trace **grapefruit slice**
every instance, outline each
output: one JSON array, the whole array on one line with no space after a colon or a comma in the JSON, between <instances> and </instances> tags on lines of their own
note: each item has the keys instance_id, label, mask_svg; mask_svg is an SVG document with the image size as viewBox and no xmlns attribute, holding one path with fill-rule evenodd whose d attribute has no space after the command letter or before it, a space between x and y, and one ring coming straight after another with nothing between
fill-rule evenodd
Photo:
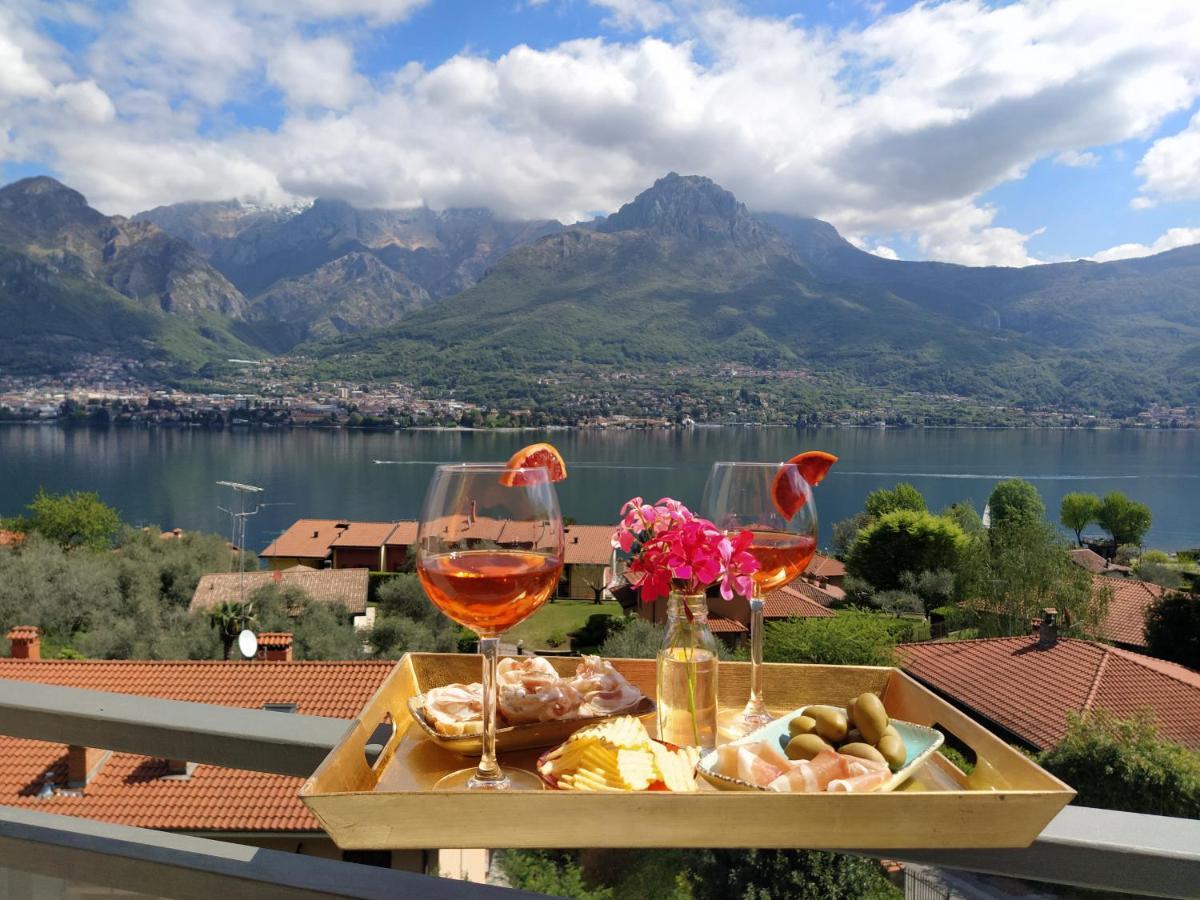
<instances>
[{"instance_id":1,"label":"grapefruit slice","mask_svg":"<svg viewBox=\"0 0 1200 900\"><path fill-rule=\"evenodd\" d=\"M524 485L526 482L521 473L525 469L545 468L549 473L549 481L554 482L561 482L568 476L565 462L556 448L547 443L537 443L525 447L517 451L506 464L508 471L501 479L501 483L508 487Z\"/></svg>"},{"instance_id":2,"label":"grapefruit slice","mask_svg":"<svg viewBox=\"0 0 1200 900\"><path fill-rule=\"evenodd\" d=\"M805 496L794 482L792 472L797 470L801 477L811 486L815 486L822 481L832 466L839 459L835 455L822 451L806 451L791 458L779 468L772 485L772 499L777 510L787 519L793 518L805 502Z\"/></svg>"}]
</instances>

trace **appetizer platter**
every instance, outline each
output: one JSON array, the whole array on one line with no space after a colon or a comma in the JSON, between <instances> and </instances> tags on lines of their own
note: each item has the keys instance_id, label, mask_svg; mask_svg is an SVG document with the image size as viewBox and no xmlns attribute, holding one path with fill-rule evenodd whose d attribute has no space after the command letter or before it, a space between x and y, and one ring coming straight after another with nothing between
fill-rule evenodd
<instances>
[{"instance_id":1,"label":"appetizer platter","mask_svg":"<svg viewBox=\"0 0 1200 900\"><path fill-rule=\"evenodd\" d=\"M510 745L499 753L501 765L538 772L541 788L485 792L433 788L446 773L462 767L462 757L428 719L425 704L431 691L453 685L469 686L479 671L478 656L416 653L405 656L301 791L302 798L337 844L346 849L457 847L692 847L721 846L868 849L1027 846L1074 794L1068 786L896 668L765 664L762 677L779 718L762 730L709 753L656 741L654 716L610 706L591 716L558 717L576 701L550 702L550 695L589 672L616 674L643 698L655 690L655 661L553 658L507 666L510 682L522 681L524 695L512 694L508 706L538 720L504 725L508 729L564 728L553 740L543 733L539 747ZM751 676L749 663L719 663L719 702L723 708L741 707ZM944 738L976 761L968 776L936 750ZM737 770L737 755L766 756L768 768ZM431 707L454 721L453 703L440 705ZM787 773L790 791L769 786ZM633 697L614 677L609 689ZM367 754L367 744L382 744L382 752Z\"/></svg>"},{"instance_id":2,"label":"appetizer platter","mask_svg":"<svg viewBox=\"0 0 1200 900\"><path fill-rule=\"evenodd\" d=\"M498 664L498 705L501 724L496 733L497 752L503 752L550 746L564 740L585 725L623 714L653 718L656 704L625 679L610 662L597 656L583 656L572 673L560 675L546 657L507 657ZM414 723L443 748L465 756L479 756L482 751L482 683L455 683L430 688L409 698L407 706Z\"/></svg>"}]
</instances>

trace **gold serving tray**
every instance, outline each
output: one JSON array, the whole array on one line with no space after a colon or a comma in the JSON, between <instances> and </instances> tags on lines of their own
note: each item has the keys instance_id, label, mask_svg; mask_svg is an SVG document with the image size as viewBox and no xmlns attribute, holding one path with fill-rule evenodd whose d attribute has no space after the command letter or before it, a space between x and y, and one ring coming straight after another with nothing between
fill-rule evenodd
<instances>
[{"instance_id":1,"label":"gold serving tray","mask_svg":"<svg viewBox=\"0 0 1200 900\"><path fill-rule=\"evenodd\" d=\"M603 716L528 723L497 728L496 737L496 750L497 754L528 749L552 747L563 742L578 729L615 717ZM477 757L482 755L482 733L457 736L443 735L430 725L422 713L422 693L408 698L407 708L412 721L428 738L444 748L459 755ZM649 697L643 696L635 705L615 715L632 715L641 718L649 729L653 728L656 705Z\"/></svg>"},{"instance_id":2,"label":"gold serving tray","mask_svg":"<svg viewBox=\"0 0 1200 900\"><path fill-rule=\"evenodd\" d=\"M939 729L957 738L977 755L975 770L968 777L937 752L896 792L853 794L805 794L717 791L703 781L698 792L583 793L547 790L474 793L431 789L444 774L463 768L466 760L428 739L409 714L407 700L431 685L475 681L481 663L478 655L408 654L401 660L351 726L346 737L301 788L301 797L333 840L344 849L575 847L737 847L883 850L902 848L1027 847L1075 793L1065 784L896 668L766 664L763 692L773 708L788 710L815 703L837 705L866 690L879 692L891 717ZM723 707L740 708L749 692L749 663L720 663L719 702ZM648 696L654 694L654 660L612 660L619 670ZM390 720L393 733L372 765L364 752L379 724ZM538 750L502 753L501 764L534 771ZM576 659L550 659L559 672L572 672Z\"/></svg>"}]
</instances>

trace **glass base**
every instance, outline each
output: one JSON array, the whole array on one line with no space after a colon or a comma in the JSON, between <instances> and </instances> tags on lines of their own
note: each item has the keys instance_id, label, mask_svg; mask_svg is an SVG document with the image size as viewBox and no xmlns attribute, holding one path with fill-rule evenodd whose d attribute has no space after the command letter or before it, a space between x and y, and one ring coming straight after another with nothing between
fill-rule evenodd
<instances>
[{"instance_id":1,"label":"glass base","mask_svg":"<svg viewBox=\"0 0 1200 900\"><path fill-rule=\"evenodd\" d=\"M505 767L502 771L500 780L482 780L477 778L478 768L464 769L448 774L435 783L434 790L465 790L488 791L525 790L542 790L546 785L536 773L525 770Z\"/></svg>"},{"instance_id":2,"label":"glass base","mask_svg":"<svg viewBox=\"0 0 1200 900\"><path fill-rule=\"evenodd\" d=\"M717 727L719 742L723 743L739 739L759 728L772 722L777 717L765 711L760 714L749 715L746 709L729 708L718 711L717 720Z\"/></svg>"}]
</instances>

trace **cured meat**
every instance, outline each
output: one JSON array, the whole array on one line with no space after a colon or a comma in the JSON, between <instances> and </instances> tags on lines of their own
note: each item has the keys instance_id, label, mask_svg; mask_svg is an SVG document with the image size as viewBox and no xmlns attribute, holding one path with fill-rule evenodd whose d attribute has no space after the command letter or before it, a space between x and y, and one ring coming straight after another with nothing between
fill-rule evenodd
<instances>
[{"instance_id":1,"label":"cured meat","mask_svg":"<svg viewBox=\"0 0 1200 900\"><path fill-rule=\"evenodd\" d=\"M879 770L840 779L836 779L830 782L828 788L829 792L867 792L874 791L885 783L890 777L890 770L886 768Z\"/></svg>"},{"instance_id":2,"label":"cured meat","mask_svg":"<svg viewBox=\"0 0 1200 900\"><path fill-rule=\"evenodd\" d=\"M737 755L737 778L761 787L766 787L782 774L787 767L779 767L765 757L761 750L768 745L760 743L738 746Z\"/></svg>"},{"instance_id":3,"label":"cured meat","mask_svg":"<svg viewBox=\"0 0 1200 900\"><path fill-rule=\"evenodd\" d=\"M567 683L581 698L578 714L584 717L615 715L636 705L642 698L642 693L622 676L609 661L593 655L585 655L576 670L576 676Z\"/></svg>"},{"instance_id":4,"label":"cured meat","mask_svg":"<svg viewBox=\"0 0 1200 900\"><path fill-rule=\"evenodd\" d=\"M480 733L482 729L482 685L478 683L467 685L455 683L431 689L424 694L423 710L426 718L441 735L455 736Z\"/></svg>"},{"instance_id":5,"label":"cured meat","mask_svg":"<svg viewBox=\"0 0 1200 900\"><path fill-rule=\"evenodd\" d=\"M553 666L543 657L507 657L498 663L497 672L499 709L507 722L514 724L572 718L578 717L581 698L568 682L561 680Z\"/></svg>"}]
</instances>

